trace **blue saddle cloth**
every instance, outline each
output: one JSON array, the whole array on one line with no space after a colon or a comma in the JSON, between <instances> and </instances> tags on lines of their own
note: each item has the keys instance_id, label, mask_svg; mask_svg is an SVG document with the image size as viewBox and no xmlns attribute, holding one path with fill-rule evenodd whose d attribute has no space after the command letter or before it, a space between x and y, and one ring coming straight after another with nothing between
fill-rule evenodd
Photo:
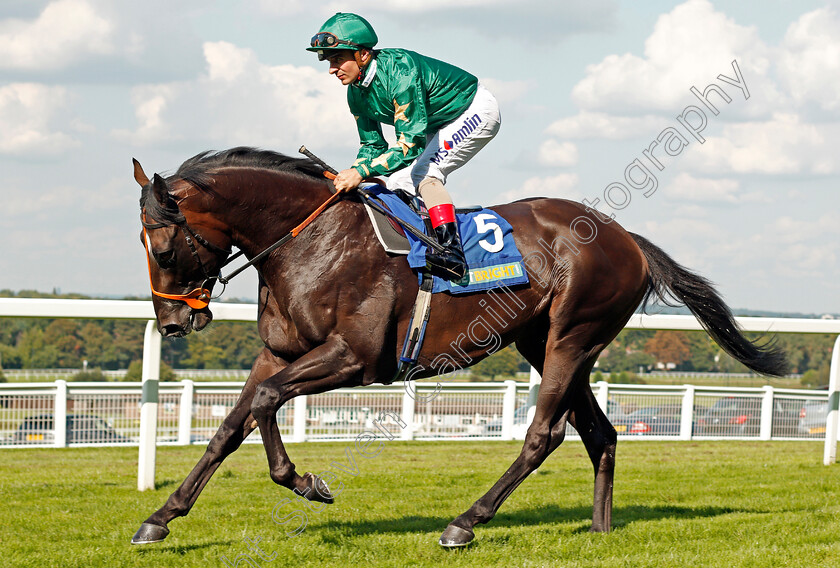
<instances>
[{"instance_id":1,"label":"blue saddle cloth","mask_svg":"<svg viewBox=\"0 0 840 568\"><path fill-rule=\"evenodd\" d=\"M468 268L466 276L460 281L448 281L434 276L433 293L447 291L454 294L460 294L528 283L528 277L522 262L522 257L515 244L512 234L513 230L509 223L497 213L487 208L479 211L456 215ZM395 194L380 186L370 186L365 189L386 205L393 213L425 233L425 224L419 216ZM411 249L407 257L410 268L418 269L426 266L425 254L428 246L406 230Z\"/></svg>"}]
</instances>

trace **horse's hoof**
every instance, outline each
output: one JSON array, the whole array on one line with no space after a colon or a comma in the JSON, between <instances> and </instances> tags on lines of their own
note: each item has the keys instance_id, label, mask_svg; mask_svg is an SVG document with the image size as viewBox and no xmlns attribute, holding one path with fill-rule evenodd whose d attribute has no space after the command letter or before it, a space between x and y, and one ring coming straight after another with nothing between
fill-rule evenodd
<instances>
[{"instance_id":1,"label":"horse's hoof","mask_svg":"<svg viewBox=\"0 0 840 568\"><path fill-rule=\"evenodd\" d=\"M328 504L334 503L334 499L327 484L319 477L307 471L303 476L308 489L303 494L307 500L315 502L320 502Z\"/></svg>"},{"instance_id":2,"label":"horse's hoof","mask_svg":"<svg viewBox=\"0 0 840 568\"><path fill-rule=\"evenodd\" d=\"M442 534L439 540L439 544L443 547L450 548L462 547L471 543L475 536L472 530L466 529L450 524Z\"/></svg>"},{"instance_id":3,"label":"horse's hoof","mask_svg":"<svg viewBox=\"0 0 840 568\"><path fill-rule=\"evenodd\" d=\"M170 532L166 527L144 522L132 538L131 543L135 545L140 544L149 544L163 541Z\"/></svg>"}]
</instances>

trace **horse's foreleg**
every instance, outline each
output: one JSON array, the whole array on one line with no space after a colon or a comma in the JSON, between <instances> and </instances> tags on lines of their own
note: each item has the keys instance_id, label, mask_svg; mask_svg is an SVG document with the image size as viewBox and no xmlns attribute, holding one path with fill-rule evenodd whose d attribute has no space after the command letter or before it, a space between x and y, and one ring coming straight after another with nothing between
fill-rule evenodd
<instances>
[{"instance_id":1,"label":"horse's foreleg","mask_svg":"<svg viewBox=\"0 0 840 568\"><path fill-rule=\"evenodd\" d=\"M203 456L178 488L170 495L165 504L145 521L131 540L134 545L162 541L168 534L168 522L177 517L186 516L206 484L225 458L235 451L255 428L255 421L251 413L251 405L257 385L268 377L276 373L282 366L278 359L265 350L254 363L248 379L234 407L210 441Z\"/></svg>"},{"instance_id":2,"label":"horse's foreleg","mask_svg":"<svg viewBox=\"0 0 840 568\"><path fill-rule=\"evenodd\" d=\"M270 476L275 483L292 490L310 500L331 503L333 499L325 483L312 474L298 475L285 449L276 420L276 412L286 402L299 395L317 394L341 387L359 384L359 376L362 366L342 338L336 337L306 354L287 367L281 372L260 384L257 388L251 407L251 411L259 425L268 460Z\"/></svg>"}]
</instances>

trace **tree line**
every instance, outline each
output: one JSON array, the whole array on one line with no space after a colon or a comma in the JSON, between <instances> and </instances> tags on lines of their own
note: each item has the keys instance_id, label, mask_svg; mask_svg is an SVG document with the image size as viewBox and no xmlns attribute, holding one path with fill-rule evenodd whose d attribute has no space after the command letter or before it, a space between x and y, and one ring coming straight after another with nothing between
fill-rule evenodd
<instances>
[{"instance_id":1,"label":"tree line","mask_svg":"<svg viewBox=\"0 0 840 568\"><path fill-rule=\"evenodd\" d=\"M41 318L0 318L0 369L82 368L85 360L89 369L115 370L128 368L142 358L144 322L132 320L55 319ZM748 372L745 367L724 353L705 332L625 329L604 351L598 361L598 370L611 373L647 371L659 367L677 371L733 373ZM253 322L215 322L200 333L193 333L184 338L164 338L162 345L162 360L165 365L177 369L248 369L263 346ZM814 386L826 385L834 336L827 334L778 334L772 340L788 354L793 373L803 374L803 384ZM471 367L473 376L490 380L528 370L529 364L512 346ZM2 289L0 297L36 297L87 298L80 295L47 294L28 291L16 293ZM757 334L746 334L757 342L767 341Z\"/></svg>"},{"instance_id":2,"label":"tree line","mask_svg":"<svg viewBox=\"0 0 840 568\"><path fill-rule=\"evenodd\" d=\"M684 372L717 373L750 373L749 369L723 352L704 331L643 330L626 329L604 350L598 360L597 370L619 376L627 376L659 369ZM786 353L791 364L791 373L803 375L801 381L804 386L818 387L828 384L830 362L835 336L828 334L778 334L770 340ZM472 375L489 379L500 376L510 376L529 369L528 363L513 347L509 347L471 367ZM747 333L747 337L761 344L769 340L759 334Z\"/></svg>"},{"instance_id":3,"label":"tree line","mask_svg":"<svg viewBox=\"0 0 840 568\"><path fill-rule=\"evenodd\" d=\"M136 320L120 320L25 318L0 318L0 369L47 369L58 368L81 369L86 361L88 369L116 370L130 368L133 362L141 362L145 322ZM191 334L185 338L163 338L161 352L162 362L167 366L178 369L249 369L262 347L255 324L251 322L225 322L214 322L205 332ZM45 294L26 291L15 294L7 290L1 290L0 297L26 297L91 299L80 295Z\"/></svg>"}]
</instances>

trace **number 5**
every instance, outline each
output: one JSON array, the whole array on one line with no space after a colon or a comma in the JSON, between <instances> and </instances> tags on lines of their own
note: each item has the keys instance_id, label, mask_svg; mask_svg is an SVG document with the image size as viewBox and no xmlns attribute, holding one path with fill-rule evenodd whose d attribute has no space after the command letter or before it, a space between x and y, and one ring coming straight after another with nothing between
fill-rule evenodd
<instances>
[{"instance_id":1,"label":"number 5","mask_svg":"<svg viewBox=\"0 0 840 568\"><path fill-rule=\"evenodd\" d=\"M491 253L496 253L502 250L504 245L503 240L503 234L499 225L493 222L485 222L491 219L497 219L493 214L478 214L474 218L476 225L476 229L479 235L483 234L489 231L493 230L494 240L492 243L488 242L489 238L480 240L479 244L482 248Z\"/></svg>"}]
</instances>

